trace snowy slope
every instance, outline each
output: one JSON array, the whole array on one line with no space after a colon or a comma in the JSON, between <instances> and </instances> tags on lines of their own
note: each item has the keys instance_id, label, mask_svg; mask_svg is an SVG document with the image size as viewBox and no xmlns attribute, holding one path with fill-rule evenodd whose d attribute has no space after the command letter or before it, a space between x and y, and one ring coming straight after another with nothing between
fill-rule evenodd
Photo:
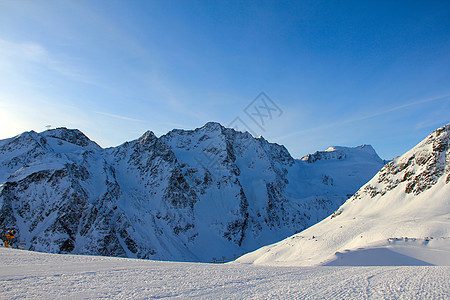
<instances>
[{"instance_id":1,"label":"snowy slope","mask_svg":"<svg viewBox=\"0 0 450 300\"><path fill-rule=\"evenodd\" d=\"M316 225L273 245L267 246L242 257L236 262L269 265L349 265L450 265L450 124L435 131L415 147L402 156L395 159L387 165L332 215Z\"/></svg>"},{"instance_id":2,"label":"snowy slope","mask_svg":"<svg viewBox=\"0 0 450 300\"><path fill-rule=\"evenodd\" d=\"M244 265L159 262L154 261L118 258L49 254L0 248L0 283L1 297L7 299L27 298L38 299L84 299L88 298L149 299L297 299L450 299L449 267L279 267L249 266Z\"/></svg>"},{"instance_id":3,"label":"snowy slope","mask_svg":"<svg viewBox=\"0 0 450 300\"><path fill-rule=\"evenodd\" d=\"M211 122L194 130L174 130L158 138L150 130L138 139L113 148L103 149L77 130L60 128L38 133L31 131L0 142L0 228L18 228L16 244L25 243L26 249L57 253L89 254L165 260L196 261L210 261L214 258L231 258L285 238L318 222L338 208L348 197L380 170L384 163L369 145L352 148L333 147L296 161L283 146Z\"/></svg>"}]
</instances>

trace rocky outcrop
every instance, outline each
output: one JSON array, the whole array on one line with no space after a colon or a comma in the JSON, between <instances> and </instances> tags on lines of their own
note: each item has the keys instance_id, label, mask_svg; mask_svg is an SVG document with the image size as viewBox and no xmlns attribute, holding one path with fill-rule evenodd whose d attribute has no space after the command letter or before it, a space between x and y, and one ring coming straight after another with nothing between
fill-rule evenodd
<instances>
[{"instance_id":1,"label":"rocky outcrop","mask_svg":"<svg viewBox=\"0 0 450 300\"><path fill-rule=\"evenodd\" d=\"M363 190L358 192L354 197L356 199L368 194L373 198L377 195L383 195L396 188L400 185L404 185L404 193L418 195L434 186L440 177L446 175L446 183L450 182L449 177L450 169L449 165L450 159L449 145L450 139L450 125L446 125L434 131L424 140L412 150L388 163L377 175L377 185L369 184L365 186Z\"/></svg>"}]
</instances>

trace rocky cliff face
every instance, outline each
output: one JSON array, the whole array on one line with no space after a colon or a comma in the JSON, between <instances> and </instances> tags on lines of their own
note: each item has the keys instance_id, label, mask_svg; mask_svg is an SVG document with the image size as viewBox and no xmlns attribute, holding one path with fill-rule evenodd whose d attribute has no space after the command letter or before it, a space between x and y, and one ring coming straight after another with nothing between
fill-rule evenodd
<instances>
[{"instance_id":1,"label":"rocky cliff face","mask_svg":"<svg viewBox=\"0 0 450 300\"><path fill-rule=\"evenodd\" d=\"M378 175L378 180L379 186L368 185L367 189L372 197L378 194L383 194L395 188L402 183L406 184L405 191L408 194L418 195L431 188L437 183L438 179L445 175L445 182L450 183L450 156L448 144L450 140L449 125L437 129L431 134L415 148L401 157L394 160L388 164Z\"/></svg>"},{"instance_id":2,"label":"rocky cliff face","mask_svg":"<svg viewBox=\"0 0 450 300\"><path fill-rule=\"evenodd\" d=\"M284 147L214 123L208 123L203 127L193 130L174 130L159 138L149 131L138 139L113 148L103 149L77 130L59 128L40 133L28 132L0 142L0 228L18 228L16 244L24 243L26 249L59 253L71 253L188 261L210 261L214 258L233 257L276 241L310 226L333 211L381 168L383 163L370 146L351 148L328 149L327 153L337 159L332 160L316 157L312 160L294 160Z\"/></svg>"}]
</instances>

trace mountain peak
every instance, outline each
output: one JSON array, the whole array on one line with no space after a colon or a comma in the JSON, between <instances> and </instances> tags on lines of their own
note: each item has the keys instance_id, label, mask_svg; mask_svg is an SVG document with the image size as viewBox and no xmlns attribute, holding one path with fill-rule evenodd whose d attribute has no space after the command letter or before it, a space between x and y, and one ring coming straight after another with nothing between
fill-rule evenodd
<instances>
[{"instance_id":1,"label":"mountain peak","mask_svg":"<svg viewBox=\"0 0 450 300\"><path fill-rule=\"evenodd\" d=\"M95 145L96 148L102 148L92 141L83 133L77 129L69 129L65 127L58 127L58 128L46 130L40 134L45 137L49 137L59 139L78 146L85 147L91 145Z\"/></svg>"},{"instance_id":2,"label":"mountain peak","mask_svg":"<svg viewBox=\"0 0 450 300\"><path fill-rule=\"evenodd\" d=\"M145 143L147 143L155 141L157 138L155 134L152 131L148 130L138 139L138 141L140 144Z\"/></svg>"},{"instance_id":3,"label":"mountain peak","mask_svg":"<svg viewBox=\"0 0 450 300\"><path fill-rule=\"evenodd\" d=\"M405 191L408 194L412 193L418 195L436 185L438 181L443 175L447 176L445 182L450 183L450 156L448 152L450 140L450 124L448 124L434 131L415 147L400 157L397 158L383 168L380 172L378 182L387 185L379 189L381 193L384 190L389 190L401 184L406 184Z\"/></svg>"},{"instance_id":4,"label":"mountain peak","mask_svg":"<svg viewBox=\"0 0 450 300\"><path fill-rule=\"evenodd\" d=\"M309 163L313 163L317 161L326 160L338 160L351 158L356 159L360 159L363 157L370 157L374 160L380 162L384 162L378 155L372 145L364 144L359 146L354 147L334 146L329 146L326 150L322 151L317 151L312 154L308 154L301 158L301 160Z\"/></svg>"},{"instance_id":5,"label":"mountain peak","mask_svg":"<svg viewBox=\"0 0 450 300\"><path fill-rule=\"evenodd\" d=\"M215 122L207 122L206 124L201 127L201 129L207 129L217 131L215 130L220 130L224 128L225 127L220 124L221 123Z\"/></svg>"}]
</instances>

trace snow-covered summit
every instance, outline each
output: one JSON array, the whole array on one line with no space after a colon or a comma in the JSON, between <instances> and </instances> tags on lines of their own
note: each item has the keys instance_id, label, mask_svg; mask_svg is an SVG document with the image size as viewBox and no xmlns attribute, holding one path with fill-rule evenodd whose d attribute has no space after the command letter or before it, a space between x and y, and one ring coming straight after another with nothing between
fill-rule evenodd
<instances>
[{"instance_id":1,"label":"snow-covered summit","mask_svg":"<svg viewBox=\"0 0 450 300\"><path fill-rule=\"evenodd\" d=\"M415 147L403 155L395 159L384 167L365 185L328 218L306 230L275 244L262 248L239 259L241 263L280 265L313 265L317 264L338 265L406 264L419 265L433 264L450 266L450 124L436 130Z\"/></svg>"},{"instance_id":2,"label":"snow-covered summit","mask_svg":"<svg viewBox=\"0 0 450 300\"><path fill-rule=\"evenodd\" d=\"M381 163L383 162L374 149L371 145L366 145L365 144L355 147L331 146L324 151L317 151L312 154L308 154L300 159L309 163L313 163L318 161L327 160L338 160L347 158L356 159L363 159L370 158L377 161Z\"/></svg>"},{"instance_id":3,"label":"snow-covered summit","mask_svg":"<svg viewBox=\"0 0 450 300\"><path fill-rule=\"evenodd\" d=\"M17 242L26 243L27 249L49 252L119 256L168 260L207 261L222 257L231 258L284 238L312 225L337 209L345 199L371 178L384 165L378 157L359 155L355 161L349 151L337 149L346 153L346 157L338 160L325 160L311 164L292 157L284 146L268 142L263 138L254 138L247 132L240 132L211 121L202 127L192 130L173 130L158 138L149 130L137 139L112 148L102 149L78 130L59 128L40 133L30 132L0 142L0 228L18 228Z\"/></svg>"},{"instance_id":4,"label":"snow-covered summit","mask_svg":"<svg viewBox=\"0 0 450 300\"><path fill-rule=\"evenodd\" d=\"M60 128L52 129L48 130L41 133L40 136L48 138L53 138L69 143L82 147L91 147L97 149L95 150L100 150L101 147L94 142L89 139L86 135L77 129L70 129L63 127L58 127Z\"/></svg>"},{"instance_id":5,"label":"snow-covered summit","mask_svg":"<svg viewBox=\"0 0 450 300\"><path fill-rule=\"evenodd\" d=\"M206 124L196 130L207 130L216 131L221 130L225 128L224 126L217 122L207 122Z\"/></svg>"},{"instance_id":6,"label":"snow-covered summit","mask_svg":"<svg viewBox=\"0 0 450 300\"><path fill-rule=\"evenodd\" d=\"M137 140L139 144L150 144L154 143L157 139L156 135L155 135L152 131L148 130L139 138Z\"/></svg>"}]
</instances>

